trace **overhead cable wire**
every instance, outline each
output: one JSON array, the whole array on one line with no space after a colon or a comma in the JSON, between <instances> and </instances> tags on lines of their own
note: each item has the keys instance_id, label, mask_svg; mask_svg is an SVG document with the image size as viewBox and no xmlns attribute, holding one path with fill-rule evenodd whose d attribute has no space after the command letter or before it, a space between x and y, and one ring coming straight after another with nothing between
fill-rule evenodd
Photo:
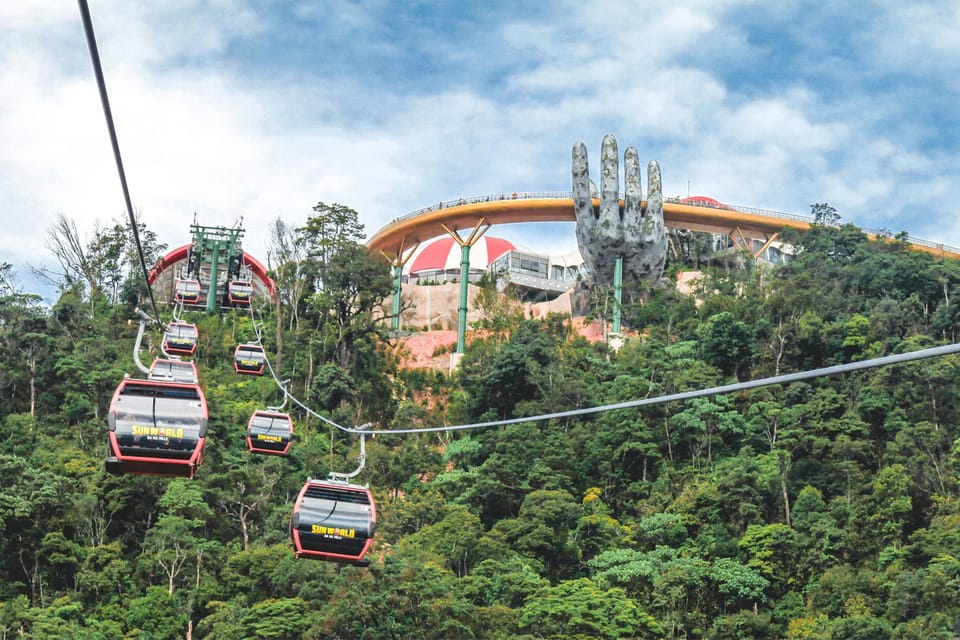
<instances>
[{"instance_id":1,"label":"overhead cable wire","mask_svg":"<svg viewBox=\"0 0 960 640\"><path fill-rule=\"evenodd\" d=\"M583 416L612 411L636 408L735 392L779 384L784 384L813 378L833 376L851 372L960 353L960 343L946 345L810 370L708 388L585 408L492 421L442 426L405 429L370 429L368 424L353 428L345 427L315 412L286 390L275 373L264 349L266 365L275 382L293 402L311 415L344 432L359 435L403 435L470 430ZM259 344L262 338L251 304L250 311Z\"/></svg>"},{"instance_id":2,"label":"overhead cable wire","mask_svg":"<svg viewBox=\"0 0 960 640\"><path fill-rule=\"evenodd\" d=\"M263 350L264 361L271 377L284 394L284 398L288 398L307 413L323 422L344 432L358 434L363 433L363 427L355 428L345 427L326 417L318 413L306 405L287 390L285 385L280 380L270 361L262 341L262 334L260 330L262 323L258 322L254 312L252 301L249 307L250 315L255 333L257 338L257 343Z\"/></svg>"},{"instance_id":3,"label":"overhead cable wire","mask_svg":"<svg viewBox=\"0 0 960 640\"><path fill-rule=\"evenodd\" d=\"M343 432L360 435L360 453L358 457L359 463L357 468L351 472L344 473L331 471L328 476L333 480L347 482L361 473L365 466L366 457L365 448L365 430L369 425L369 423L353 429L345 427L311 409L288 391L285 383L289 383L289 380L281 382L275 372L262 342L262 334L260 330L262 323L258 321L254 314L252 300L249 309L251 318L257 339L257 343L263 350L264 361L271 377L284 394L284 405L288 398L310 415Z\"/></svg>"},{"instance_id":4,"label":"overhead cable wire","mask_svg":"<svg viewBox=\"0 0 960 640\"><path fill-rule=\"evenodd\" d=\"M159 311L149 281L149 273L145 260L144 253L138 231L136 218L134 214L111 110L89 10L86 0L78 0L88 46L101 100L103 111L106 121L126 207L144 281L155 317L154 322L162 326Z\"/></svg>"},{"instance_id":5,"label":"overhead cable wire","mask_svg":"<svg viewBox=\"0 0 960 640\"><path fill-rule=\"evenodd\" d=\"M406 429L377 430L373 429L343 429L348 432L358 434L396 435L478 429L582 416L611 411L642 407L722 394L819 377L832 376L850 372L953 354L960 352L960 344L952 344L915 351L816 369L703 389L586 408L500 420L447 426Z\"/></svg>"},{"instance_id":6,"label":"overhead cable wire","mask_svg":"<svg viewBox=\"0 0 960 640\"><path fill-rule=\"evenodd\" d=\"M359 435L404 435L469 430L504 426L516 424L582 416L612 411L636 408L735 392L779 384L784 384L813 378L833 376L851 372L960 353L960 343L946 345L810 370L708 388L579 409L492 421L443 426L406 429L370 429L368 424L353 428L345 427L315 412L287 391L277 377L264 350L266 364L275 382L293 402L311 415L344 432ZM259 343L261 336L251 304L250 312Z\"/></svg>"}]
</instances>

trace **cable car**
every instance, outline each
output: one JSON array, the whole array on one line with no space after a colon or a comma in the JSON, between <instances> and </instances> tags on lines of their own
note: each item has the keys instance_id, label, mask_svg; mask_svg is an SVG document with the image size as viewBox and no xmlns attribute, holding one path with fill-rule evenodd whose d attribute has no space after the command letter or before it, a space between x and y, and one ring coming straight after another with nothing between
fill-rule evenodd
<instances>
[{"instance_id":1,"label":"cable car","mask_svg":"<svg viewBox=\"0 0 960 640\"><path fill-rule=\"evenodd\" d=\"M376 526L376 509L372 494L368 488L343 482L308 479L297 498L290 522L290 533L296 556L330 561L350 563L362 566L370 563L362 559L372 544Z\"/></svg>"},{"instance_id":2,"label":"cable car","mask_svg":"<svg viewBox=\"0 0 960 640\"><path fill-rule=\"evenodd\" d=\"M136 474L192 478L201 461L208 423L208 415L205 397L199 385L127 378L122 381L113 395L108 415L109 435L109 455L106 460L106 471L115 474Z\"/></svg>"},{"instance_id":3,"label":"cable car","mask_svg":"<svg viewBox=\"0 0 960 640\"><path fill-rule=\"evenodd\" d=\"M231 305L246 306L250 304L252 299L253 289L251 282L240 280L232 280L228 286L228 298Z\"/></svg>"},{"instance_id":4,"label":"cable car","mask_svg":"<svg viewBox=\"0 0 960 640\"><path fill-rule=\"evenodd\" d=\"M201 290L201 284L199 280L193 279L180 279L175 282L174 297L175 302L187 304L198 304L200 300Z\"/></svg>"},{"instance_id":5,"label":"cable car","mask_svg":"<svg viewBox=\"0 0 960 640\"><path fill-rule=\"evenodd\" d=\"M241 344L236 347L234 355L234 367L236 372L241 374L262 375L264 371L266 363L266 357L262 346L254 344Z\"/></svg>"},{"instance_id":6,"label":"cable car","mask_svg":"<svg viewBox=\"0 0 960 640\"><path fill-rule=\"evenodd\" d=\"M167 330L164 335L163 342L163 350L168 353L188 355L193 355L196 351L199 339L198 331L196 325L187 323L173 322L167 325Z\"/></svg>"},{"instance_id":7,"label":"cable car","mask_svg":"<svg viewBox=\"0 0 960 640\"><path fill-rule=\"evenodd\" d=\"M288 414L270 411L263 411L259 410L254 412L248 423L247 432L248 451L255 453L279 455L287 455L292 442L293 430L293 420Z\"/></svg>"},{"instance_id":8,"label":"cable car","mask_svg":"<svg viewBox=\"0 0 960 640\"><path fill-rule=\"evenodd\" d=\"M151 365L148 378L152 380L159 380L193 384L197 384L199 380L197 367L193 362L173 359L156 358Z\"/></svg>"}]
</instances>

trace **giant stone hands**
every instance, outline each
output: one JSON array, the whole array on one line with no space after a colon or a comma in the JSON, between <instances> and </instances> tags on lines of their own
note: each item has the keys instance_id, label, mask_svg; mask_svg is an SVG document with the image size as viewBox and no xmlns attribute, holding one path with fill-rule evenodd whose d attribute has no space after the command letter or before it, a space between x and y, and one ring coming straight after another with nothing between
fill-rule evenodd
<instances>
[{"instance_id":1,"label":"giant stone hands","mask_svg":"<svg viewBox=\"0 0 960 640\"><path fill-rule=\"evenodd\" d=\"M623 282L650 283L658 281L662 276L666 254L666 238L663 217L663 200L659 165L654 160L648 163L648 194L645 209L642 205L642 191L639 159L635 147L628 147L624 154L624 173L625 191L622 209L619 200L619 173L617 143L613 135L606 135L602 140L600 204L599 213L594 209L586 146L581 142L575 143L572 153L573 196L576 219L576 232L579 249L595 284L608 285L613 283L616 260L619 255L623 260Z\"/></svg>"}]
</instances>

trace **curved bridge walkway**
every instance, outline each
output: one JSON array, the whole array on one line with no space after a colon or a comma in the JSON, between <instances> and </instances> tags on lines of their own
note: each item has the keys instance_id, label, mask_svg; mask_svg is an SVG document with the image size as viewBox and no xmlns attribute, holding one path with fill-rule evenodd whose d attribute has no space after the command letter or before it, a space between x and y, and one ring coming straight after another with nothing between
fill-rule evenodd
<instances>
[{"instance_id":1,"label":"curved bridge walkway","mask_svg":"<svg viewBox=\"0 0 960 640\"><path fill-rule=\"evenodd\" d=\"M423 242L449 233L461 247L460 303L458 310L458 333L457 348L451 360L451 370L455 367L459 357L464 353L467 315L469 254L471 246L494 224L538 222L576 222L571 192L529 192L476 197L447 202L424 208L396 219L377 231L367 242L368 249L383 255L390 261L394 280L391 321L392 330L399 329L401 302L402 268ZM728 235L734 246L758 258L767 250L786 226L805 233L815 221L813 217L722 204L712 199L694 197L682 199L665 199L663 207L664 222L667 227ZM909 238L912 248L946 258L960 259L960 248ZM871 237L892 237L889 232L863 229ZM594 199L594 208L599 211L600 200ZM465 238L460 235L461 230L469 231Z\"/></svg>"},{"instance_id":2,"label":"curved bridge walkway","mask_svg":"<svg viewBox=\"0 0 960 640\"><path fill-rule=\"evenodd\" d=\"M495 224L530 222L575 222L572 196L571 192L528 192L474 197L439 203L397 218L373 234L367 244L372 251L381 252L393 262L405 262L402 257L411 253L419 243L462 229L474 229ZM813 217L717 203L707 199L687 198L683 199L671 198L664 201L664 222L667 227L726 234L741 248L749 250L756 256L772 242L785 226L804 232L815 222ZM914 249L949 258L960 259L960 248L913 238L909 238ZM891 232L863 228L872 237L891 237ZM594 200L594 206L599 208L599 200ZM760 251L753 241L759 241Z\"/></svg>"}]
</instances>

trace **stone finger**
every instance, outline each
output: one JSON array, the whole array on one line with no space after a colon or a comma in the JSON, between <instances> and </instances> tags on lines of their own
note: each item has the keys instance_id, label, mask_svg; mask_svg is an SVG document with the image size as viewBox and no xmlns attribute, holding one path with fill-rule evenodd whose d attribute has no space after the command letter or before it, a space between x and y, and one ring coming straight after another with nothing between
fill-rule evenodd
<instances>
[{"instance_id":1,"label":"stone finger","mask_svg":"<svg viewBox=\"0 0 960 640\"><path fill-rule=\"evenodd\" d=\"M600 186L601 196L599 223L602 232L606 235L613 235L614 230L620 226L621 222L619 199L619 163L616 138L608 133L603 139L601 150L601 182Z\"/></svg>"},{"instance_id":2,"label":"stone finger","mask_svg":"<svg viewBox=\"0 0 960 640\"><path fill-rule=\"evenodd\" d=\"M656 161L649 161L648 166L648 185L647 204L642 225L642 235L646 246L644 253L649 256L647 268L648 272L644 279L649 282L656 282L661 278L665 264L667 244L666 234L663 216L663 199L660 167Z\"/></svg>"},{"instance_id":3,"label":"stone finger","mask_svg":"<svg viewBox=\"0 0 960 640\"><path fill-rule=\"evenodd\" d=\"M582 223L590 225L594 223L596 216L593 206L589 173L588 157L586 147L583 142L577 142L572 148L572 195L574 203L575 213L578 226Z\"/></svg>"},{"instance_id":4,"label":"stone finger","mask_svg":"<svg viewBox=\"0 0 960 640\"><path fill-rule=\"evenodd\" d=\"M663 199L660 166L654 159L648 163L648 191L643 222L643 231L645 235L653 235L663 238L665 234L663 216Z\"/></svg>"},{"instance_id":5,"label":"stone finger","mask_svg":"<svg viewBox=\"0 0 960 640\"><path fill-rule=\"evenodd\" d=\"M595 263L595 257L592 250L596 231L596 213L593 206L593 200L589 170L588 156L585 144L577 141L572 150L572 193L576 223L576 235L581 254L588 269L592 270Z\"/></svg>"},{"instance_id":6,"label":"stone finger","mask_svg":"<svg viewBox=\"0 0 960 640\"><path fill-rule=\"evenodd\" d=\"M625 229L639 229L642 213L642 187L640 175L640 166L638 154L635 148L631 146L626 149L624 155L624 205L623 220Z\"/></svg>"}]
</instances>

